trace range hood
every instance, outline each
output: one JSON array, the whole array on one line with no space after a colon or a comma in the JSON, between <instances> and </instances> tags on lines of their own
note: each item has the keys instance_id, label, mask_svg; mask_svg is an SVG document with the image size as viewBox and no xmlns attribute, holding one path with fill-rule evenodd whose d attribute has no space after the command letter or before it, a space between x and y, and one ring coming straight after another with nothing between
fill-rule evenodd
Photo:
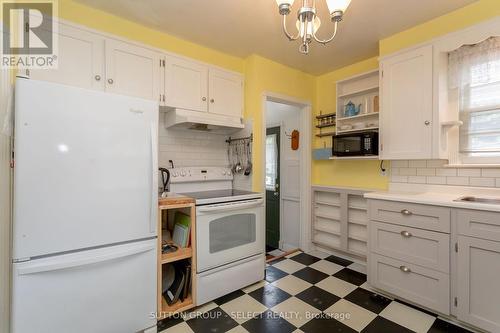
<instances>
[{"instance_id":1,"label":"range hood","mask_svg":"<svg viewBox=\"0 0 500 333\"><path fill-rule=\"evenodd\" d=\"M186 129L211 132L225 134L231 134L245 127L240 118L229 117L221 115L214 114L207 112L201 112L176 108L167 108L164 113L164 124L167 129Z\"/></svg>"}]
</instances>

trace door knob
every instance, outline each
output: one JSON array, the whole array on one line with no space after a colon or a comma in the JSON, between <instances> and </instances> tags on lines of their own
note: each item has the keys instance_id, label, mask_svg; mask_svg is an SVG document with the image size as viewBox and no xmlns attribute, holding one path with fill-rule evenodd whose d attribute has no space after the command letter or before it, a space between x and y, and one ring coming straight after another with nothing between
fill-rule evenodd
<instances>
[{"instance_id":1,"label":"door knob","mask_svg":"<svg viewBox=\"0 0 500 333\"><path fill-rule=\"evenodd\" d=\"M430 125L430 121L427 120L423 123L427 126Z\"/></svg>"},{"instance_id":2,"label":"door knob","mask_svg":"<svg viewBox=\"0 0 500 333\"><path fill-rule=\"evenodd\" d=\"M213 103L214 103L214 99L210 99L210 102Z\"/></svg>"},{"instance_id":3,"label":"door knob","mask_svg":"<svg viewBox=\"0 0 500 333\"><path fill-rule=\"evenodd\" d=\"M101 80L101 76L99 75L95 75L95 79L96 81L100 81Z\"/></svg>"},{"instance_id":4,"label":"door knob","mask_svg":"<svg viewBox=\"0 0 500 333\"><path fill-rule=\"evenodd\" d=\"M208 99L206 97L202 97L202 101L206 101Z\"/></svg>"},{"instance_id":5,"label":"door knob","mask_svg":"<svg viewBox=\"0 0 500 333\"><path fill-rule=\"evenodd\" d=\"M113 84L114 80L113 82L113 78L112 80L111 78L107 80L109 84Z\"/></svg>"}]
</instances>

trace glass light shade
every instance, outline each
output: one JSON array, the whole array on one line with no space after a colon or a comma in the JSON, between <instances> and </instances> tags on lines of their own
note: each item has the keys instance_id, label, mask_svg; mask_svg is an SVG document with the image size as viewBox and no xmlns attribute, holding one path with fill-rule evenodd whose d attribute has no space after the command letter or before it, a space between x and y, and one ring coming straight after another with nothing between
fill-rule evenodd
<instances>
[{"instance_id":1,"label":"glass light shade","mask_svg":"<svg viewBox=\"0 0 500 333\"><path fill-rule=\"evenodd\" d=\"M276 0L277 5L279 6L283 4L287 4L291 7L293 5L294 1L295 0Z\"/></svg>"},{"instance_id":2,"label":"glass light shade","mask_svg":"<svg viewBox=\"0 0 500 333\"><path fill-rule=\"evenodd\" d=\"M306 30L305 25L307 25L307 36L311 36L319 29L321 24L321 20L316 16L314 20L314 23L312 24L308 22L304 22L304 24L301 24L300 20L297 20L296 25L298 31L299 31L301 39L303 37Z\"/></svg>"},{"instance_id":3,"label":"glass light shade","mask_svg":"<svg viewBox=\"0 0 500 333\"><path fill-rule=\"evenodd\" d=\"M351 0L326 0L327 4L330 14L332 14L337 11L340 11L345 12L350 4Z\"/></svg>"}]
</instances>

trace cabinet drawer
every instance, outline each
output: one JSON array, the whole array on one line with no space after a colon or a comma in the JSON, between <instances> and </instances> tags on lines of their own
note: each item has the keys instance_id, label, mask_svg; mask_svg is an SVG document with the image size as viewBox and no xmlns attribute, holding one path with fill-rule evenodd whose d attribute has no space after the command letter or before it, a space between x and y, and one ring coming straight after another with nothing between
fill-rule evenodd
<instances>
[{"instance_id":1,"label":"cabinet drawer","mask_svg":"<svg viewBox=\"0 0 500 333\"><path fill-rule=\"evenodd\" d=\"M460 235L469 236L496 241L500 241L500 213L496 212L491 212L471 210L457 210L457 215L458 231Z\"/></svg>"},{"instance_id":2,"label":"cabinet drawer","mask_svg":"<svg viewBox=\"0 0 500 333\"><path fill-rule=\"evenodd\" d=\"M450 208L399 202L393 201L369 200L369 207L370 219L373 220L395 224L402 225L448 233L450 232Z\"/></svg>"},{"instance_id":3,"label":"cabinet drawer","mask_svg":"<svg viewBox=\"0 0 500 333\"><path fill-rule=\"evenodd\" d=\"M382 255L406 261L407 262L443 272L449 274L449 248L450 238L449 234L423 230L409 227L377 222L371 222L370 227L370 246L372 251Z\"/></svg>"},{"instance_id":4,"label":"cabinet drawer","mask_svg":"<svg viewBox=\"0 0 500 333\"><path fill-rule=\"evenodd\" d=\"M450 313L450 280L449 275L405 262L371 253L369 261L369 272L370 282L374 287L392 294L399 297L447 315Z\"/></svg>"}]
</instances>

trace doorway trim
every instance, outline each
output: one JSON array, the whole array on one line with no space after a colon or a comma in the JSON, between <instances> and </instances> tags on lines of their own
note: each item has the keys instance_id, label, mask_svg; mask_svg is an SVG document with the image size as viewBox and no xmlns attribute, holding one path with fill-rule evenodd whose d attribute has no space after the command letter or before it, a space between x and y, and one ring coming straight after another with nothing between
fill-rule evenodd
<instances>
[{"instance_id":1,"label":"doorway trim","mask_svg":"<svg viewBox=\"0 0 500 333\"><path fill-rule=\"evenodd\" d=\"M265 143L266 139L266 123L267 107L266 102L270 101L295 106L300 108L300 146L301 148L299 166L300 192L299 239L299 247L304 251L309 251L310 247L311 189L311 159L312 149L311 126L312 104L310 101L299 99L285 95L267 91L262 93L262 127L261 142ZM262 148L261 165L261 170L263 170L260 181L263 189L265 190L265 174L266 150ZM282 219L283 215L282 208L282 198L280 198L280 238L284 235ZM282 240L280 239L280 246L282 245Z\"/></svg>"}]
</instances>

